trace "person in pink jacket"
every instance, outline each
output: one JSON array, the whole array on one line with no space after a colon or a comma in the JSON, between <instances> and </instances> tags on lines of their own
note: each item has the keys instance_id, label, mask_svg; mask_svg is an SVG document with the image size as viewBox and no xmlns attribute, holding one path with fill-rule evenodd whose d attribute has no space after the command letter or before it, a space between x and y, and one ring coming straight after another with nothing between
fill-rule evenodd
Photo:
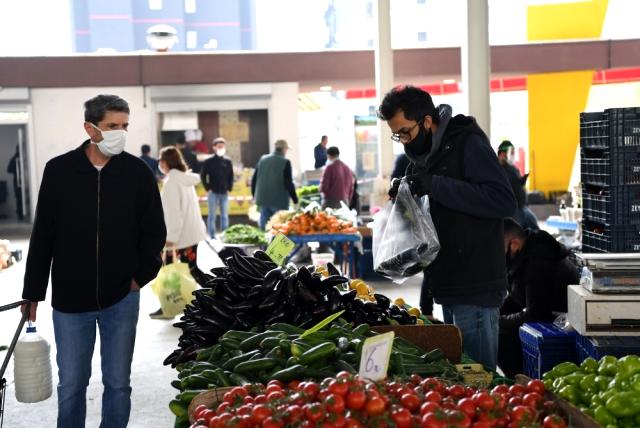
<instances>
[{"instance_id":1,"label":"person in pink jacket","mask_svg":"<svg viewBox=\"0 0 640 428\"><path fill-rule=\"evenodd\" d=\"M323 200L322 208L340 208L342 200L348 206L351 200L354 189L354 175L350 168L343 162L339 158L340 153L338 147L329 147L327 151L328 162L325 168L321 179L320 190L322 194Z\"/></svg>"}]
</instances>

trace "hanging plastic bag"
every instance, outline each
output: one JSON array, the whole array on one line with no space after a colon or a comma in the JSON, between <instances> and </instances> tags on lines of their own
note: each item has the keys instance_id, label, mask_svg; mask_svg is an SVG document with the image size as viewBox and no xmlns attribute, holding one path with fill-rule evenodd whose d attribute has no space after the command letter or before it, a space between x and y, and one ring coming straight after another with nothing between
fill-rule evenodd
<instances>
[{"instance_id":1,"label":"hanging plastic bag","mask_svg":"<svg viewBox=\"0 0 640 428\"><path fill-rule=\"evenodd\" d=\"M196 290L197 284L190 272L188 264L180 262L174 251L173 258L173 263L167 265L163 265L158 275L151 283L151 288L158 298L160 302L162 313L167 316L175 316L183 312L186 305L192 301L194 297L192 293Z\"/></svg>"},{"instance_id":2,"label":"hanging plastic bag","mask_svg":"<svg viewBox=\"0 0 640 428\"><path fill-rule=\"evenodd\" d=\"M403 180L400 185L395 201L388 203L379 213L374 216L373 235L373 248L374 270L398 283L402 283L407 278L420 272L436 259L440 246L436 231L430 213L428 196L417 199L413 197L407 182Z\"/></svg>"}]
</instances>

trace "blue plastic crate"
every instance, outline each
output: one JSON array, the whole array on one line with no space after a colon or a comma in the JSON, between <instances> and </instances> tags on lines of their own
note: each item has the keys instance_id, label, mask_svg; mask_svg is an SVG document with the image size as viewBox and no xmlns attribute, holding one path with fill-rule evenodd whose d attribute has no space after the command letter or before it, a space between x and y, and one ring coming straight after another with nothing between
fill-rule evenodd
<instances>
[{"instance_id":1,"label":"blue plastic crate","mask_svg":"<svg viewBox=\"0 0 640 428\"><path fill-rule=\"evenodd\" d=\"M576 361L576 355L575 332L566 332L551 323L526 323L520 328L519 335L522 346L523 364L523 369L524 373L531 378L538 378L558 364L567 361Z\"/></svg>"},{"instance_id":2,"label":"blue plastic crate","mask_svg":"<svg viewBox=\"0 0 640 428\"><path fill-rule=\"evenodd\" d=\"M576 334L576 344L577 360L580 364L586 358L591 357L597 360L606 355L611 355L619 358L628 355L640 355L640 340L636 337L608 336L598 336L590 337Z\"/></svg>"}]
</instances>

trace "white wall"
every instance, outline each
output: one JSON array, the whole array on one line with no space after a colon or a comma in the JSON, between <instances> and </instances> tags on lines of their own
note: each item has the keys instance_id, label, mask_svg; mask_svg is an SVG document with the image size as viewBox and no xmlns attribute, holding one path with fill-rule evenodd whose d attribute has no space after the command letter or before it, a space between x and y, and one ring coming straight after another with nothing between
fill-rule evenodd
<instances>
[{"instance_id":1,"label":"white wall","mask_svg":"<svg viewBox=\"0 0 640 428\"><path fill-rule=\"evenodd\" d=\"M268 116L269 128L270 150L273 150L275 141L279 139L283 139L287 141L290 147L286 158L291 160L294 177L301 173L301 158L309 154L301 152L299 141L298 118L298 82L286 82L284 83L272 83L272 89L271 98L268 104Z\"/></svg>"},{"instance_id":2,"label":"white wall","mask_svg":"<svg viewBox=\"0 0 640 428\"><path fill-rule=\"evenodd\" d=\"M129 131L127 141L126 151L137 156L140 152L141 144L149 144L153 147L152 139L156 138L156 134L152 108L144 107L144 93L142 87L85 87L83 88L53 88L31 89L31 96L33 127L33 134L30 139L29 144L35 159L35 174L36 182L32 186L32 191L37 193L46 163L54 157L76 148L88 137L83 127L84 119L84 109L83 105L85 101L99 94L112 94L120 96L128 102L131 111Z\"/></svg>"}]
</instances>

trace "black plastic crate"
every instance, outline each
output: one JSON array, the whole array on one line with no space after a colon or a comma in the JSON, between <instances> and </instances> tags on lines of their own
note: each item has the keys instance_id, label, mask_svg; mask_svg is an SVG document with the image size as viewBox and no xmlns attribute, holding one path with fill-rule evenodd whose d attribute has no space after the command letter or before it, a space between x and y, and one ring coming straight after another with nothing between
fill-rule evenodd
<instances>
[{"instance_id":1,"label":"black plastic crate","mask_svg":"<svg viewBox=\"0 0 640 428\"><path fill-rule=\"evenodd\" d=\"M583 185L582 193L583 217L587 220L610 225L615 224L640 224L640 185L601 187L594 187Z\"/></svg>"},{"instance_id":2,"label":"black plastic crate","mask_svg":"<svg viewBox=\"0 0 640 428\"><path fill-rule=\"evenodd\" d=\"M583 252L640 252L640 225L627 224L621 225L608 225L592 222L584 217L582 227L582 248Z\"/></svg>"},{"instance_id":3,"label":"black plastic crate","mask_svg":"<svg viewBox=\"0 0 640 428\"><path fill-rule=\"evenodd\" d=\"M627 146L614 149L598 150L581 149L581 178L583 183L592 185L603 186L631 185L640 184L640 146Z\"/></svg>"},{"instance_id":4,"label":"black plastic crate","mask_svg":"<svg viewBox=\"0 0 640 428\"><path fill-rule=\"evenodd\" d=\"M584 148L599 148L604 149L609 147L611 143L610 139L608 115L602 112L598 112L590 113L586 112L580 114L580 145Z\"/></svg>"},{"instance_id":5,"label":"black plastic crate","mask_svg":"<svg viewBox=\"0 0 640 428\"><path fill-rule=\"evenodd\" d=\"M609 123L609 133L611 137L611 147L640 146L640 108L624 108L608 109L603 112L607 115Z\"/></svg>"},{"instance_id":6,"label":"black plastic crate","mask_svg":"<svg viewBox=\"0 0 640 428\"><path fill-rule=\"evenodd\" d=\"M577 362L580 363L590 356L597 360L606 355L611 355L619 358L628 355L640 355L640 341L635 337L611 336L599 336L589 337L576 334L576 344Z\"/></svg>"}]
</instances>

